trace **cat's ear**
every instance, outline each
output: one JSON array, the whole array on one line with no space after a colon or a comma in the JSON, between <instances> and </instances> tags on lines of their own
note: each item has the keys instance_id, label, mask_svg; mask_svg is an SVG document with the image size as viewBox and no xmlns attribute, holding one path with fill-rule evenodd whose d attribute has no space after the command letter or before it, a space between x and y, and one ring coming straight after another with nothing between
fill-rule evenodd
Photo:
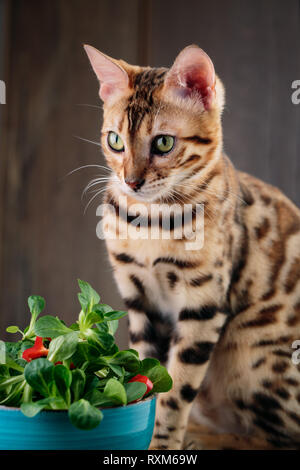
<instances>
[{"instance_id":1,"label":"cat's ear","mask_svg":"<svg viewBox=\"0 0 300 470\"><path fill-rule=\"evenodd\" d=\"M105 102L116 98L122 95L128 90L129 82L129 78L127 72L119 65L117 61L102 53L92 46L84 45L84 48L88 56L93 69L100 83L100 98Z\"/></svg>"},{"instance_id":2,"label":"cat's ear","mask_svg":"<svg viewBox=\"0 0 300 470\"><path fill-rule=\"evenodd\" d=\"M165 88L182 97L194 96L200 98L206 111L212 107L215 96L215 86L216 78L213 63L209 57L202 49L195 45L191 45L182 50L177 57L173 65L168 72L165 81Z\"/></svg>"}]
</instances>

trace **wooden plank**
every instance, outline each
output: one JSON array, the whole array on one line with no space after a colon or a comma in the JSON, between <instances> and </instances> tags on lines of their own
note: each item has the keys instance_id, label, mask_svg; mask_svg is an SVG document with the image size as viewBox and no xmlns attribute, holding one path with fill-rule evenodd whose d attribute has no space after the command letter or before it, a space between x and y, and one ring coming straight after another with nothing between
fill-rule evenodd
<instances>
[{"instance_id":1,"label":"wooden plank","mask_svg":"<svg viewBox=\"0 0 300 470\"><path fill-rule=\"evenodd\" d=\"M138 5L139 9L138 11L139 17L138 23L139 27L138 34L139 38L138 43L138 65L142 66L146 66L150 65L151 37L152 19L152 0L141 0Z\"/></svg>"},{"instance_id":2,"label":"wooden plank","mask_svg":"<svg viewBox=\"0 0 300 470\"><path fill-rule=\"evenodd\" d=\"M97 82L82 48L82 43L90 43L109 55L136 63L138 59L138 0L121 1L73 0L71 8L69 2L54 0L50 2L23 1L11 0L12 22L10 32L10 89L8 114L6 124L7 141L3 154L6 160L5 183L3 256L1 262L2 273L0 330L2 339L6 324L17 324L21 327L28 323L27 296L33 293L43 295L47 300L47 313L58 314L68 322L73 321L78 312L76 277L91 282L102 295L102 300L116 307L123 306L114 284L103 241L96 238L96 226L99 220L95 214L97 204L93 206L83 215L84 206L81 202L81 193L87 182L100 172L94 169L75 173L71 176L63 178L69 171L86 164L104 164L104 160L97 146L75 139L74 134L98 142L101 124L101 109L77 104L100 105ZM119 336L122 346L127 345L126 328Z\"/></svg>"},{"instance_id":3,"label":"wooden plank","mask_svg":"<svg viewBox=\"0 0 300 470\"><path fill-rule=\"evenodd\" d=\"M104 244L96 238L95 204L84 217L80 197L84 185L99 172L92 169L63 178L68 172L82 165L105 162L98 147L75 139L74 134L98 142L101 123L101 109L78 104L100 105L97 95L97 82L82 50L82 43L90 43L106 53L135 63L155 65L170 65L178 51L190 43L197 43L211 55L227 89L227 106L224 114L225 148L237 166L279 186L299 204L300 196L297 186L300 174L299 155L300 106L290 104L291 82L300 77L299 50L299 2L291 0L283 6L281 0L213 0L209 2L169 0L130 0L124 1L72 0L72 6L59 0L44 2L10 0L11 13L7 69L8 79L8 103L4 131L0 137L1 172L0 185L1 202L0 224L3 228L0 256L0 334L8 323L23 326L27 323L26 297L33 292L47 297L47 312L60 314L67 322L74 319L78 311L75 279L79 277L91 282L102 294L103 300L118 308L123 306L114 284ZM121 346L126 346L125 320L119 337Z\"/></svg>"},{"instance_id":4,"label":"wooden plank","mask_svg":"<svg viewBox=\"0 0 300 470\"><path fill-rule=\"evenodd\" d=\"M292 0L284 3L280 0L236 0L200 2L196 0L185 2L177 0L153 0L152 5L152 39L151 64L159 66L169 66L178 52L187 45L195 43L207 51L214 61L217 72L225 83L227 99L227 103L224 115L224 137L225 149L238 168L242 169L278 186L299 205L300 201L299 181L300 175L299 155L300 141L299 125L300 121L300 105L296 106L291 103L291 82L300 78L300 54L299 31L300 25L299 0Z\"/></svg>"},{"instance_id":5,"label":"wooden plank","mask_svg":"<svg viewBox=\"0 0 300 470\"><path fill-rule=\"evenodd\" d=\"M2 291L1 287L4 273L3 274L2 263L4 251L4 230L5 200L5 178L7 158L5 150L8 133L7 124L8 109L9 103L5 105L0 105L0 305L1 307ZM7 93L7 86L9 82L9 42L8 33L10 26L10 4L8 0L1 0L0 7L1 8L0 15L0 49L1 47L0 56L0 79L5 81L6 86L6 95ZM0 318L4 316L3 313ZM7 101L7 95L6 97L6 103Z\"/></svg>"}]
</instances>

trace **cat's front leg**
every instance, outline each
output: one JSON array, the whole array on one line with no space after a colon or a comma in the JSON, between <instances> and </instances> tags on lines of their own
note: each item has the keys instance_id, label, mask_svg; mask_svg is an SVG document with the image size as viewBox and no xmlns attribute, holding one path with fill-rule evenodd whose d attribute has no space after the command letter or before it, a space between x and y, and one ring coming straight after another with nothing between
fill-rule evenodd
<instances>
[{"instance_id":1,"label":"cat's front leg","mask_svg":"<svg viewBox=\"0 0 300 470\"><path fill-rule=\"evenodd\" d=\"M154 357L159 359L162 364L166 364L168 357L170 342L173 329L173 324L168 319L163 317L159 312L143 309L140 305L139 310L135 309L128 309L129 319L129 329L130 347L137 350L141 360L147 357Z\"/></svg>"},{"instance_id":2,"label":"cat's front leg","mask_svg":"<svg viewBox=\"0 0 300 470\"><path fill-rule=\"evenodd\" d=\"M177 335L170 350L169 372L173 379L173 387L168 393L159 395L156 416L156 423L150 449L181 449L187 424L193 401L205 375L212 352L219 339L221 330L227 318L226 313L219 311L214 307L208 306L195 310L184 309L180 315L177 328Z\"/></svg>"}]
</instances>

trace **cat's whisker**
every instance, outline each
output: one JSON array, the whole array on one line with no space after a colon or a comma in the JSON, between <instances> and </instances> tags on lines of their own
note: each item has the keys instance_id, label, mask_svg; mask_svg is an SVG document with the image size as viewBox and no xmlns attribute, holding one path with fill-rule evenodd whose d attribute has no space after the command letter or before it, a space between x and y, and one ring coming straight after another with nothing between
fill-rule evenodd
<instances>
[{"instance_id":1,"label":"cat's whisker","mask_svg":"<svg viewBox=\"0 0 300 470\"><path fill-rule=\"evenodd\" d=\"M95 186L99 184L106 183L111 180L109 179L111 178L95 178L95 179L88 183L88 184L84 189L82 193L81 199L83 199L83 198L90 189Z\"/></svg>"},{"instance_id":2,"label":"cat's whisker","mask_svg":"<svg viewBox=\"0 0 300 470\"><path fill-rule=\"evenodd\" d=\"M65 177L69 176L74 173L80 170L91 167L95 167L103 169L109 172L111 172L113 171L109 168L102 165L94 164L87 164L89 165L84 165L77 168L71 171L65 175Z\"/></svg>"},{"instance_id":3,"label":"cat's whisker","mask_svg":"<svg viewBox=\"0 0 300 470\"><path fill-rule=\"evenodd\" d=\"M94 105L90 104L81 103L77 103L76 106L83 106L95 108L102 110L103 110L103 106Z\"/></svg>"},{"instance_id":4,"label":"cat's whisker","mask_svg":"<svg viewBox=\"0 0 300 470\"><path fill-rule=\"evenodd\" d=\"M83 198L90 189L91 188L99 184L111 182L117 182L118 178L114 175L107 176L105 175L99 175L99 176L91 180L84 189L82 193L81 199L83 199ZM105 186L104 190L106 188Z\"/></svg>"},{"instance_id":5,"label":"cat's whisker","mask_svg":"<svg viewBox=\"0 0 300 470\"><path fill-rule=\"evenodd\" d=\"M89 194L93 194L99 191L99 188L91 190L88 191Z\"/></svg>"},{"instance_id":6,"label":"cat's whisker","mask_svg":"<svg viewBox=\"0 0 300 470\"><path fill-rule=\"evenodd\" d=\"M91 143L97 146L101 147L101 143L100 142L96 142L85 138L83 138L79 136L74 135L72 136L78 139L86 142Z\"/></svg>"},{"instance_id":7,"label":"cat's whisker","mask_svg":"<svg viewBox=\"0 0 300 470\"><path fill-rule=\"evenodd\" d=\"M87 187L91 184L95 183L96 182L108 181L112 178L111 177L105 176L101 177L97 177L92 180L88 183Z\"/></svg>"},{"instance_id":8,"label":"cat's whisker","mask_svg":"<svg viewBox=\"0 0 300 470\"><path fill-rule=\"evenodd\" d=\"M106 191L106 187L101 189L90 199L90 200L86 206L84 210L84 215L85 215L88 208L91 204L95 198L103 192Z\"/></svg>"}]
</instances>

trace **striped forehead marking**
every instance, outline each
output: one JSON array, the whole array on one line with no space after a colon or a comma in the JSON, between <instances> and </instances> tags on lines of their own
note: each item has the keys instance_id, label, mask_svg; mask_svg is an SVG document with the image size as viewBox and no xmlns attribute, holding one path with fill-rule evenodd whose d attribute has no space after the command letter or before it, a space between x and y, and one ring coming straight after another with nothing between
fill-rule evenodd
<instances>
[{"instance_id":1,"label":"striped forehead marking","mask_svg":"<svg viewBox=\"0 0 300 470\"><path fill-rule=\"evenodd\" d=\"M126 110L127 112L129 127L129 132L132 139L141 125L142 121L146 114L149 114L153 108L153 92L162 85L167 69L165 68L150 68L142 71L135 76L133 86L135 91L129 99L128 105Z\"/></svg>"}]
</instances>

